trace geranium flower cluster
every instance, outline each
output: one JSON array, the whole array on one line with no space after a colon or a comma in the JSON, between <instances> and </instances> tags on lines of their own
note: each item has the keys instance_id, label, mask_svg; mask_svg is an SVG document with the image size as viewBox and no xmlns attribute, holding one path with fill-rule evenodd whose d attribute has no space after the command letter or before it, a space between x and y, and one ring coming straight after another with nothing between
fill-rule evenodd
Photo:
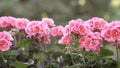
<instances>
[{"instance_id":1,"label":"geranium flower cluster","mask_svg":"<svg viewBox=\"0 0 120 68\"><path fill-rule=\"evenodd\" d=\"M25 29L25 30L29 37L35 37L33 38L37 39L38 42L50 43L50 30L49 26L55 26L54 23L54 21L50 18L43 18L42 21L32 21L28 23Z\"/></svg>"},{"instance_id":2,"label":"geranium flower cluster","mask_svg":"<svg viewBox=\"0 0 120 68\"><path fill-rule=\"evenodd\" d=\"M99 52L101 47L103 46L102 43L101 31L104 25L108 23L104 20L105 19L94 17L96 18L89 19L91 20L83 21L82 19L72 20L67 24L69 25L66 25L63 31L63 35L61 39L59 41L60 44L69 44L72 40L76 40L77 39L80 44L79 47L81 48L85 48L86 52L87 51Z\"/></svg>"},{"instance_id":3,"label":"geranium flower cluster","mask_svg":"<svg viewBox=\"0 0 120 68\"><path fill-rule=\"evenodd\" d=\"M10 46L12 46L12 42L11 41L15 40L13 38L8 32L4 31L2 32L0 32L0 50L3 51L9 50Z\"/></svg>"},{"instance_id":4,"label":"geranium flower cluster","mask_svg":"<svg viewBox=\"0 0 120 68\"><path fill-rule=\"evenodd\" d=\"M72 41L77 39L80 44L79 47L81 48L85 48L86 51L91 51L99 53L101 48L103 45L102 46L102 41L103 39L107 41L113 45L114 45L116 40L117 40L119 44L120 42L120 21L112 21L114 22L109 23L103 19L102 18L94 17L88 20L84 21L82 19L78 19L69 21L69 23L65 26L63 30L62 29L63 34L62 38L58 41L60 44L70 44Z\"/></svg>"},{"instance_id":5,"label":"geranium flower cluster","mask_svg":"<svg viewBox=\"0 0 120 68\"><path fill-rule=\"evenodd\" d=\"M1 38L0 43L0 49L1 51L5 51L9 50L9 48L12 44L13 39L11 35L10 36L10 31L11 33L13 29L17 30L16 33L17 31L19 32L14 34L18 34L22 31L24 31L26 34L25 33L26 37L29 37L35 40L37 40L38 43L42 42L46 43L50 43L50 29L49 27L55 26L54 23L54 21L50 18L44 18L40 21L29 21L28 19L24 18L17 18L9 16L2 16L4 17L0 17L0 26L1 30L2 30L4 31L0 33L0 40Z\"/></svg>"},{"instance_id":6,"label":"geranium flower cluster","mask_svg":"<svg viewBox=\"0 0 120 68\"><path fill-rule=\"evenodd\" d=\"M1 28L12 27L16 27L18 29L25 29L25 26L26 28L28 21L29 23L29 20L25 18L16 18L9 16L4 16L0 18L0 26Z\"/></svg>"},{"instance_id":7,"label":"geranium flower cluster","mask_svg":"<svg viewBox=\"0 0 120 68\"><path fill-rule=\"evenodd\" d=\"M79 48L85 48L86 51L100 52L100 48L104 45L102 45L102 41L103 39L107 41L112 44L116 44L115 43L116 40L120 45L120 21L113 21L110 23L109 23L103 19L102 18L94 17L85 21L81 20L83 19L78 19L69 21L69 22L65 27L60 25L56 26L54 23L53 19L49 18L44 18L41 20L37 20L29 21L28 19L24 18L17 18L9 16L5 16L0 18L0 26L1 28L6 30L6 31L0 32L0 50L3 51L9 50L9 47L13 44L10 42L14 40L13 39L12 37L7 31L9 31L13 28L14 28L18 30L24 30L26 34L26 37L28 37L36 40L37 38L37 42L51 43L50 42L50 38L51 36L55 37L59 37L60 39L58 41L59 44L68 44L75 43L72 41L77 40L79 43Z\"/></svg>"},{"instance_id":8,"label":"geranium flower cluster","mask_svg":"<svg viewBox=\"0 0 120 68\"><path fill-rule=\"evenodd\" d=\"M120 46L120 21L112 21L111 23L106 25L104 29L103 31L102 29L101 35L103 38L112 44L115 44L116 40Z\"/></svg>"}]
</instances>

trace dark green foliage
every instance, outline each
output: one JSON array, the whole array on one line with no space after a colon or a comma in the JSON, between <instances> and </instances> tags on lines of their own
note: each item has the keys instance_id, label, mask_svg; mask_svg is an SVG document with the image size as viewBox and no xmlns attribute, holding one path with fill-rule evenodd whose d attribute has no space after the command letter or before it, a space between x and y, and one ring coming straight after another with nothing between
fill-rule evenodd
<instances>
[{"instance_id":1,"label":"dark green foliage","mask_svg":"<svg viewBox=\"0 0 120 68\"><path fill-rule=\"evenodd\" d=\"M114 55L113 51L110 51L112 50L102 48L100 53L98 54L102 57L110 56Z\"/></svg>"}]
</instances>

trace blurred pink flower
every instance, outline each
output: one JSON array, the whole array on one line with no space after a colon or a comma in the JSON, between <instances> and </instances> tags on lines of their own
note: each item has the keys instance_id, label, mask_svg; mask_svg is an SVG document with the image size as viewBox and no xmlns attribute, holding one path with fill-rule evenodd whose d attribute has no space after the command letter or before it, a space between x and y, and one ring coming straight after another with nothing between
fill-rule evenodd
<instances>
[{"instance_id":1,"label":"blurred pink flower","mask_svg":"<svg viewBox=\"0 0 120 68\"><path fill-rule=\"evenodd\" d=\"M15 27L18 29L24 29L26 27L29 22L29 20L25 18L16 18L16 23Z\"/></svg>"},{"instance_id":2,"label":"blurred pink flower","mask_svg":"<svg viewBox=\"0 0 120 68\"><path fill-rule=\"evenodd\" d=\"M0 39L5 39L9 41L13 41L14 39L13 38L8 32L4 31L2 32L0 32Z\"/></svg>"},{"instance_id":3,"label":"blurred pink flower","mask_svg":"<svg viewBox=\"0 0 120 68\"><path fill-rule=\"evenodd\" d=\"M103 19L98 17L94 17L90 19L85 22L88 23L93 29L94 31L94 29L101 30L104 28L107 23L108 22Z\"/></svg>"},{"instance_id":4,"label":"blurred pink flower","mask_svg":"<svg viewBox=\"0 0 120 68\"><path fill-rule=\"evenodd\" d=\"M0 49L1 51L5 51L9 50L9 49L11 45L12 44L8 43L10 42L4 39L0 39Z\"/></svg>"},{"instance_id":5,"label":"blurred pink flower","mask_svg":"<svg viewBox=\"0 0 120 68\"><path fill-rule=\"evenodd\" d=\"M102 47L99 45L102 45L102 38L101 38L99 33L97 32L93 33L92 33L88 35L86 35L79 39L80 46L78 47L83 48L85 48L86 51L92 51L95 52L93 51L99 52L95 50L97 49L95 48Z\"/></svg>"},{"instance_id":6,"label":"blurred pink flower","mask_svg":"<svg viewBox=\"0 0 120 68\"><path fill-rule=\"evenodd\" d=\"M82 19L75 19L77 20L73 20L69 21L68 25L66 25L65 29L65 33L64 34L69 34L73 33L83 35L85 35L91 31L91 29L89 25L85 23L84 22ZM67 33L67 32L68 32L69 33Z\"/></svg>"},{"instance_id":7,"label":"blurred pink flower","mask_svg":"<svg viewBox=\"0 0 120 68\"><path fill-rule=\"evenodd\" d=\"M31 38L32 35L33 37L38 39L42 41L42 42L49 43L50 41L49 37L50 39L50 29L47 24L46 24L41 21L32 21L28 23L26 29L25 27L25 31L27 35L27 36Z\"/></svg>"},{"instance_id":8,"label":"blurred pink flower","mask_svg":"<svg viewBox=\"0 0 120 68\"><path fill-rule=\"evenodd\" d=\"M42 18L42 22L47 24L49 26L55 26L54 22L52 18Z\"/></svg>"},{"instance_id":9,"label":"blurred pink flower","mask_svg":"<svg viewBox=\"0 0 120 68\"><path fill-rule=\"evenodd\" d=\"M68 34L67 36L63 36L58 42L60 44L69 44L70 40L71 42L71 38Z\"/></svg>"},{"instance_id":10,"label":"blurred pink flower","mask_svg":"<svg viewBox=\"0 0 120 68\"><path fill-rule=\"evenodd\" d=\"M5 51L9 50L10 46L13 44L10 42L14 40L10 34L8 32L4 31L2 32L0 32L0 49L1 51Z\"/></svg>"},{"instance_id":11,"label":"blurred pink flower","mask_svg":"<svg viewBox=\"0 0 120 68\"><path fill-rule=\"evenodd\" d=\"M52 27L51 30L51 35L54 36L62 36L64 31L64 27L60 25L58 26Z\"/></svg>"},{"instance_id":12,"label":"blurred pink flower","mask_svg":"<svg viewBox=\"0 0 120 68\"><path fill-rule=\"evenodd\" d=\"M25 31L28 35L29 36L36 35L34 34L39 33L40 27L38 24L41 22L39 21L32 21L28 23L25 29Z\"/></svg>"},{"instance_id":13,"label":"blurred pink flower","mask_svg":"<svg viewBox=\"0 0 120 68\"><path fill-rule=\"evenodd\" d=\"M8 26L15 26L16 22L16 19L14 17L8 16L4 16L0 18L0 27L4 28Z\"/></svg>"}]
</instances>

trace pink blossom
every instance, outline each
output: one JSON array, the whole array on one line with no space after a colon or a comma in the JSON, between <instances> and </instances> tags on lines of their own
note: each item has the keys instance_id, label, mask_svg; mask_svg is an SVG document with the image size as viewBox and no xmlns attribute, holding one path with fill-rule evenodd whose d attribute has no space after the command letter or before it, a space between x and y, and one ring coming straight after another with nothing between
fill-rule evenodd
<instances>
[{"instance_id":1,"label":"pink blossom","mask_svg":"<svg viewBox=\"0 0 120 68\"><path fill-rule=\"evenodd\" d=\"M3 28L8 26L9 25L8 20L8 18L6 17L1 17L0 20L0 27L4 27Z\"/></svg>"},{"instance_id":2,"label":"pink blossom","mask_svg":"<svg viewBox=\"0 0 120 68\"><path fill-rule=\"evenodd\" d=\"M60 44L67 44L71 41L71 37L68 35L67 36L63 36L58 42Z\"/></svg>"},{"instance_id":3,"label":"pink blossom","mask_svg":"<svg viewBox=\"0 0 120 68\"><path fill-rule=\"evenodd\" d=\"M78 29L80 34L83 35L85 35L87 33L87 29L86 26L81 24L82 25L79 25Z\"/></svg>"},{"instance_id":4,"label":"pink blossom","mask_svg":"<svg viewBox=\"0 0 120 68\"><path fill-rule=\"evenodd\" d=\"M54 22L52 18L42 18L42 22L47 24L49 26L55 26Z\"/></svg>"},{"instance_id":5,"label":"pink blossom","mask_svg":"<svg viewBox=\"0 0 120 68\"><path fill-rule=\"evenodd\" d=\"M58 26L52 27L51 30L51 35L54 36L59 36L63 35L63 33L64 27L60 25Z\"/></svg>"},{"instance_id":6,"label":"pink blossom","mask_svg":"<svg viewBox=\"0 0 120 68\"><path fill-rule=\"evenodd\" d=\"M38 24L41 22L39 21L32 21L28 23L25 29L26 33L30 36L35 35L37 33L39 33L40 27Z\"/></svg>"},{"instance_id":7,"label":"pink blossom","mask_svg":"<svg viewBox=\"0 0 120 68\"><path fill-rule=\"evenodd\" d=\"M16 23L16 19L14 17L8 16L4 16L0 18L0 27L4 28L11 25L12 26L14 26Z\"/></svg>"},{"instance_id":8,"label":"pink blossom","mask_svg":"<svg viewBox=\"0 0 120 68\"><path fill-rule=\"evenodd\" d=\"M7 27L8 25L9 24L5 21L1 21L0 23L0 27Z\"/></svg>"},{"instance_id":9,"label":"pink blossom","mask_svg":"<svg viewBox=\"0 0 120 68\"><path fill-rule=\"evenodd\" d=\"M111 31L110 29L105 29L107 30L104 30L101 32L101 36L106 40L112 39L111 38L111 33L110 35Z\"/></svg>"},{"instance_id":10,"label":"pink blossom","mask_svg":"<svg viewBox=\"0 0 120 68\"><path fill-rule=\"evenodd\" d=\"M100 35L102 35L98 32L93 32L95 33L91 32L87 35L94 39L97 39L102 40Z\"/></svg>"},{"instance_id":11,"label":"pink blossom","mask_svg":"<svg viewBox=\"0 0 120 68\"><path fill-rule=\"evenodd\" d=\"M16 25L14 26L18 29L24 29L27 25L29 22L29 20L24 18L17 18L16 21Z\"/></svg>"},{"instance_id":12,"label":"pink blossom","mask_svg":"<svg viewBox=\"0 0 120 68\"><path fill-rule=\"evenodd\" d=\"M10 25L11 26L15 26L16 24L16 18L9 16L8 15L7 20Z\"/></svg>"},{"instance_id":13,"label":"pink blossom","mask_svg":"<svg viewBox=\"0 0 120 68\"><path fill-rule=\"evenodd\" d=\"M120 25L120 20L116 20L111 22L110 23L110 28L114 27L118 25Z\"/></svg>"},{"instance_id":14,"label":"pink blossom","mask_svg":"<svg viewBox=\"0 0 120 68\"><path fill-rule=\"evenodd\" d=\"M90 19L85 22L89 24L90 24L90 25L93 29L102 30L105 26L107 23L108 22L104 20L104 19L96 17L94 17Z\"/></svg>"},{"instance_id":15,"label":"pink blossom","mask_svg":"<svg viewBox=\"0 0 120 68\"><path fill-rule=\"evenodd\" d=\"M0 39L5 39L9 41L13 41L14 39L13 38L8 32L4 31L2 32L0 32Z\"/></svg>"},{"instance_id":16,"label":"pink blossom","mask_svg":"<svg viewBox=\"0 0 120 68\"><path fill-rule=\"evenodd\" d=\"M51 35L53 36L57 36L58 28L57 27L53 27L52 29L51 27Z\"/></svg>"},{"instance_id":17,"label":"pink blossom","mask_svg":"<svg viewBox=\"0 0 120 68\"><path fill-rule=\"evenodd\" d=\"M93 51L93 52L98 54L99 53L101 48L103 45L99 45L101 46L97 46Z\"/></svg>"},{"instance_id":18,"label":"pink blossom","mask_svg":"<svg viewBox=\"0 0 120 68\"><path fill-rule=\"evenodd\" d=\"M38 38L36 39L40 40L45 43L49 43L50 41L49 37L50 39L50 29L47 24L46 24L41 21L32 21L28 23L25 29L25 31L28 36L28 37L32 38L30 37Z\"/></svg>"},{"instance_id":19,"label":"pink blossom","mask_svg":"<svg viewBox=\"0 0 120 68\"><path fill-rule=\"evenodd\" d=\"M1 51L5 51L9 50L10 46L12 45L8 43L10 42L4 39L0 39L0 49Z\"/></svg>"},{"instance_id":20,"label":"pink blossom","mask_svg":"<svg viewBox=\"0 0 120 68\"><path fill-rule=\"evenodd\" d=\"M71 31L68 25L67 24L64 28L63 33L63 35L70 35L71 33Z\"/></svg>"},{"instance_id":21,"label":"pink blossom","mask_svg":"<svg viewBox=\"0 0 120 68\"><path fill-rule=\"evenodd\" d=\"M90 32L91 30L90 26L88 24L84 23L85 22L81 19L75 19L77 20L73 20L69 21L69 24L64 28L67 30L65 30L65 34L67 34L66 32L70 32L68 34L73 33L77 34L84 35Z\"/></svg>"},{"instance_id":22,"label":"pink blossom","mask_svg":"<svg viewBox=\"0 0 120 68\"><path fill-rule=\"evenodd\" d=\"M106 40L112 44L114 44L116 40L118 40L120 37L119 33L120 35L120 25L116 24L117 25L113 24L115 25L110 25L108 26L112 28L105 29L101 31L101 36Z\"/></svg>"},{"instance_id":23,"label":"pink blossom","mask_svg":"<svg viewBox=\"0 0 120 68\"><path fill-rule=\"evenodd\" d=\"M41 21L30 21L32 22L28 23L27 27L25 29L26 33L30 36L34 35L38 33L41 34L45 34L45 35L50 33L50 28L46 25L44 25L46 24L41 22Z\"/></svg>"},{"instance_id":24,"label":"pink blossom","mask_svg":"<svg viewBox=\"0 0 120 68\"><path fill-rule=\"evenodd\" d=\"M5 31L1 32L0 33L0 49L1 51L5 51L9 50L10 46L12 45L11 41L13 41L13 39L11 35L9 33Z\"/></svg>"},{"instance_id":25,"label":"pink blossom","mask_svg":"<svg viewBox=\"0 0 120 68\"><path fill-rule=\"evenodd\" d=\"M99 33L97 32L93 33L92 33L88 35L86 35L79 39L80 46L78 47L83 48L85 48L86 51L92 51L95 52L93 51L99 52L95 50L97 49L95 48L101 47L102 43L102 38L101 38Z\"/></svg>"},{"instance_id":26,"label":"pink blossom","mask_svg":"<svg viewBox=\"0 0 120 68\"><path fill-rule=\"evenodd\" d=\"M120 31L119 31L116 29L111 29L111 37L114 39L118 39L120 36Z\"/></svg>"}]
</instances>

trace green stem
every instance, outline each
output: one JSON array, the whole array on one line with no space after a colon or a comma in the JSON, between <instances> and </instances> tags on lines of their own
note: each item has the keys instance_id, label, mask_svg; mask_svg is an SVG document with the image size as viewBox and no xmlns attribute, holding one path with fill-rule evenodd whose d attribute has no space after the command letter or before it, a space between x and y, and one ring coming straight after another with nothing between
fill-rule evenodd
<instances>
[{"instance_id":1,"label":"green stem","mask_svg":"<svg viewBox=\"0 0 120 68\"><path fill-rule=\"evenodd\" d=\"M7 66L5 62L3 61L5 60L3 55L0 51L1 61L1 65L5 66L7 68Z\"/></svg>"},{"instance_id":2,"label":"green stem","mask_svg":"<svg viewBox=\"0 0 120 68\"><path fill-rule=\"evenodd\" d=\"M115 44L116 48L116 52L117 62L118 60L118 46L117 42Z\"/></svg>"},{"instance_id":3,"label":"green stem","mask_svg":"<svg viewBox=\"0 0 120 68\"><path fill-rule=\"evenodd\" d=\"M39 43L41 50L44 51L44 48L42 44L40 43Z\"/></svg>"},{"instance_id":4,"label":"green stem","mask_svg":"<svg viewBox=\"0 0 120 68\"><path fill-rule=\"evenodd\" d=\"M71 56L70 54L72 63L74 66L75 63L73 58L72 55Z\"/></svg>"},{"instance_id":5,"label":"green stem","mask_svg":"<svg viewBox=\"0 0 120 68\"><path fill-rule=\"evenodd\" d=\"M85 58L84 50L83 49L81 50L83 59L84 67L85 68L86 65Z\"/></svg>"},{"instance_id":6,"label":"green stem","mask_svg":"<svg viewBox=\"0 0 120 68\"><path fill-rule=\"evenodd\" d=\"M21 34L19 34L18 39L18 43L17 43L19 46L21 39Z\"/></svg>"},{"instance_id":7,"label":"green stem","mask_svg":"<svg viewBox=\"0 0 120 68\"><path fill-rule=\"evenodd\" d=\"M43 45L44 47L45 52L47 52L47 45Z\"/></svg>"},{"instance_id":8,"label":"green stem","mask_svg":"<svg viewBox=\"0 0 120 68\"><path fill-rule=\"evenodd\" d=\"M15 35L13 35L14 39L14 43L16 47L17 44L17 39Z\"/></svg>"}]
</instances>

